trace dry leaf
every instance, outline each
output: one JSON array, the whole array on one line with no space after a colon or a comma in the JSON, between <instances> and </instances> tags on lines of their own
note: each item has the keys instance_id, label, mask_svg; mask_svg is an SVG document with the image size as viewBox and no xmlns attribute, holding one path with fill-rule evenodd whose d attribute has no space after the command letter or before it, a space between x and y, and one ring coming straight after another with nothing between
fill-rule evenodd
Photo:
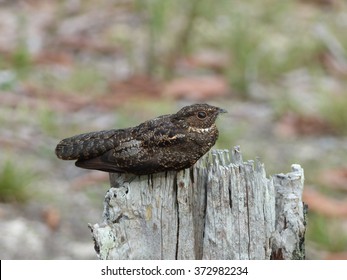
<instances>
[{"instance_id":1,"label":"dry leaf","mask_svg":"<svg viewBox=\"0 0 347 280\"><path fill-rule=\"evenodd\" d=\"M66 66L72 66L73 62L73 59L72 55L66 52L55 50L57 51L43 51L38 54L35 58L35 63L48 65L53 64L61 65Z\"/></svg>"},{"instance_id":2,"label":"dry leaf","mask_svg":"<svg viewBox=\"0 0 347 280\"><path fill-rule=\"evenodd\" d=\"M49 228L54 231L59 227L61 220L61 216L59 210L53 207L51 207L44 209L42 215L44 221Z\"/></svg>"},{"instance_id":3,"label":"dry leaf","mask_svg":"<svg viewBox=\"0 0 347 280\"><path fill-rule=\"evenodd\" d=\"M134 99L134 98L139 99L156 99L160 96L162 89L161 83L149 77L145 76L137 75L139 76L133 76L123 81L113 82L109 84L109 89L110 93L103 95L98 98L94 100L94 104L107 108L113 108L121 105L125 102Z\"/></svg>"},{"instance_id":4,"label":"dry leaf","mask_svg":"<svg viewBox=\"0 0 347 280\"><path fill-rule=\"evenodd\" d=\"M225 53L212 51L206 50L208 51L202 51L192 55L190 57L186 57L179 62L180 66L186 68L204 68L211 69L217 72L221 72L222 71L228 67L228 61L229 61L228 57Z\"/></svg>"},{"instance_id":5,"label":"dry leaf","mask_svg":"<svg viewBox=\"0 0 347 280\"><path fill-rule=\"evenodd\" d=\"M332 169L324 171L323 171L320 177L320 182L325 185L334 189L343 190L343 191L347 191L347 167L342 167L344 168L336 169Z\"/></svg>"},{"instance_id":6,"label":"dry leaf","mask_svg":"<svg viewBox=\"0 0 347 280\"><path fill-rule=\"evenodd\" d=\"M171 97L176 99L183 98L200 101L212 99L217 97L221 97L225 96L228 92L228 84L225 78L217 76L209 76L205 77L195 77L179 78L172 81L167 84L164 88L164 96Z\"/></svg>"},{"instance_id":7,"label":"dry leaf","mask_svg":"<svg viewBox=\"0 0 347 280\"><path fill-rule=\"evenodd\" d=\"M347 260L347 252L330 252L332 253L328 253L325 257L326 260Z\"/></svg>"},{"instance_id":8,"label":"dry leaf","mask_svg":"<svg viewBox=\"0 0 347 280\"><path fill-rule=\"evenodd\" d=\"M328 197L313 189L314 188L309 188L305 187L303 195L303 200L309 206L309 211L313 211L321 214L326 216L335 217L347 217L347 199L341 200L336 199Z\"/></svg>"},{"instance_id":9,"label":"dry leaf","mask_svg":"<svg viewBox=\"0 0 347 280\"><path fill-rule=\"evenodd\" d=\"M287 112L289 113L284 114L277 124L276 123L275 130L276 134L282 137L291 137L301 135L319 135L333 133L332 127L323 119L318 116L308 115L299 115L292 112Z\"/></svg>"}]
</instances>

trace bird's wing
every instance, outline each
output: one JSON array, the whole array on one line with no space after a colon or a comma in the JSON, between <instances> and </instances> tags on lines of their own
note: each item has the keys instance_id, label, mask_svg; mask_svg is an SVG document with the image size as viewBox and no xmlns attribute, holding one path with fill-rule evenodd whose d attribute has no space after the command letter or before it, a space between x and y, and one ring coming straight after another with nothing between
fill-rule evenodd
<instances>
[{"instance_id":1,"label":"bird's wing","mask_svg":"<svg viewBox=\"0 0 347 280\"><path fill-rule=\"evenodd\" d=\"M130 172L140 174L145 174L148 170L157 169L158 163L155 158L156 151L161 148L176 146L184 142L185 134L170 122L158 122L156 118L155 120L148 121L132 129L130 133L120 141L119 145L116 145L109 150L95 157L86 159L79 159L75 164L79 167L89 169L99 170L109 172Z\"/></svg>"},{"instance_id":2,"label":"bird's wing","mask_svg":"<svg viewBox=\"0 0 347 280\"><path fill-rule=\"evenodd\" d=\"M80 159L75 162L75 164L77 167L94 170L98 170L106 172L110 172L112 173L114 172L119 173L123 173L126 171L121 167L117 166L116 161L115 163L112 156L112 151L108 151L108 152L96 157L88 159ZM111 161L109 159L111 156Z\"/></svg>"},{"instance_id":3,"label":"bird's wing","mask_svg":"<svg viewBox=\"0 0 347 280\"><path fill-rule=\"evenodd\" d=\"M168 120L164 120L168 117L166 115L159 118L163 119L158 123L158 118L144 123L138 126L134 133L135 133L134 138L142 142L142 145L144 148L149 147L165 147L174 146L184 142L186 137L186 135L182 128L178 127L173 123Z\"/></svg>"}]
</instances>

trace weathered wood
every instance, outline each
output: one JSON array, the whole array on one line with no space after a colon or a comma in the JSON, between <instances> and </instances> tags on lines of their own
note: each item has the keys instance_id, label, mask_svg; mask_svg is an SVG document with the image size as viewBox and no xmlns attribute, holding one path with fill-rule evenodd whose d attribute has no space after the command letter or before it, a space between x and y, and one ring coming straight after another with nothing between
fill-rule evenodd
<instances>
[{"instance_id":1,"label":"weathered wood","mask_svg":"<svg viewBox=\"0 0 347 280\"><path fill-rule=\"evenodd\" d=\"M273 180L276 191L276 229L271 238L272 249L273 247L271 258L274 259L305 259L305 250L304 245L306 225L306 217L307 207L302 201L302 196L304 180L303 171L300 165L294 164L292 166L293 172L286 174L279 174L274 176Z\"/></svg>"},{"instance_id":2,"label":"weathered wood","mask_svg":"<svg viewBox=\"0 0 347 280\"><path fill-rule=\"evenodd\" d=\"M302 168L298 165L292 165L293 171L287 175L282 174L267 178L263 164L259 160L243 162L239 148L235 147L230 153L225 150L214 150L197 162L193 168L175 172L160 173L148 176L138 176L110 174L111 187L106 194L103 213L104 221L100 224L90 225L97 255L101 259L303 259L305 226L302 196L304 176Z\"/></svg>"}]
</instances>

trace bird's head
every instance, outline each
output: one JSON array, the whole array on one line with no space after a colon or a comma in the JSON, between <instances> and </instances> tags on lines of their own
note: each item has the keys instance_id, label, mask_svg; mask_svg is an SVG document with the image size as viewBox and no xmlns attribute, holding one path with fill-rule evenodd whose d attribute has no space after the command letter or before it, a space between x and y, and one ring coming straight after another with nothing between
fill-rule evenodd
<instances>
[{"instance_id":1,"label":"bird's head","mask_svg":"<svg viewBox=\"0 0 347 280\"><path fill-rule=\"evenodd\" d=\"M207 129L213 126L217 118L220 113L226 113L227 111L218 107L213 106L206 104L196 104L184 107L173 116L173 120L177 122L184 127L189 128L193 130L199 130Z\"/></svg>"}]
</instances>

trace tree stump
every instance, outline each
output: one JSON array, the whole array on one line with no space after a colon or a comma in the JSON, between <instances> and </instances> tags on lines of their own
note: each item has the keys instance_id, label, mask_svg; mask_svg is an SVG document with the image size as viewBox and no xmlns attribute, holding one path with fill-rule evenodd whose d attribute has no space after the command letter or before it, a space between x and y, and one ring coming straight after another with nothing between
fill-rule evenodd
<instances>
[{"instance_id":1,"label":"tree stump","mask_svg":"<svg viewBox=\"0 0 347 280\"><path fill-rule=\"evenodd\" d=\"M305 207L302 198L304 175L303 169L297 164L292 165L292 173L280 174L267 178L263 164L258 159L243 162L239 147L235 147L230 153L226 150L213 150L202 158L191 168L176 172L168 172L142 176L110 173L111 186L105 197L103 219L101 224L89 225L92 233L97 254L100 259L301 259L305 259L304 240L306 225Z\"/></svg>"}]
</instances>

